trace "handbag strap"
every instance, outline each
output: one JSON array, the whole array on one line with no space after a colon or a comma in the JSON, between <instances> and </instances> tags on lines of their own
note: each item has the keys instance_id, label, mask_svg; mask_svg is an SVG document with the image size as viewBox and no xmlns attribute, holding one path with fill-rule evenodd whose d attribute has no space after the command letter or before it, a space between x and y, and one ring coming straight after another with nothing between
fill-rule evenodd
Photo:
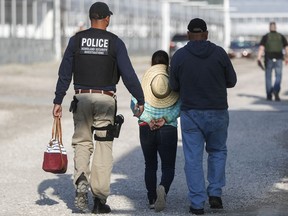
<instances>
[{"instance_id":1,"label":"handbag strap","mask_svg":"<svg viewBox=\"0 0 288 216\"><path fill-rule=\"evenodd\" d=\"M59 117L54 117L54 120L52 128L52 139L57 140L58 140L59 144L59 148L62 162L62 166L65 163L64 160L62 152L61 146L64 147L62 140L62 135L61 118Z\"/></svg>"},{"instance_id":2,"label":"handbag strap","mask_svg":"<svg viewBox=\"0 0 288 216\"><path fill-rule=\"evenodd\" d=\"M61 119L60 117L55 117L54 120L52 130L52 139L58 140L60 144L61 145L63 146L62 136L62 132Z\"/></svg>"},{"instance_id":3,"label":"handbag strap","mask_svg":"<svg viewBox=\"0 0 288 216\"><path fill-rule=\"evenodd\" d=\"M52 129L52 139L56 139L56 118L58 117L54 117L54 119Z\"/></svg>"},{"instance_id":4,"label":"handbag strap","mask_svg":"<svg viewBox=\"0 0 288 216\"><path fill-rule=\"evenodd\" d=\"M61 119L59 116L58 121L58 136L60 144L63 146L62 137L62 128L61 123Z\"/></svg>"}]
</instances>

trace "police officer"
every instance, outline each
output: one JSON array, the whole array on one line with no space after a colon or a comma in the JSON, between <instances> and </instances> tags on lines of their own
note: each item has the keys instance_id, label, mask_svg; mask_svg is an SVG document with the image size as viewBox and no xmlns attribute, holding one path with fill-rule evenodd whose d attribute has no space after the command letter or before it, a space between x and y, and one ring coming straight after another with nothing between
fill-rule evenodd
<instances>
[{"instance_id":1,"label":"police officer","mask_svg":"<svg viewBox=\"0 0 288 216\"><path fill-rule=\"evenodd\" d=\"M112 211L106 203L107 198L110 192L110 178L113 164L112 151L114 123L117 107L115 94L116 90L116 86L121 76L124 83L130 93L138 100L135 109L139 110L137 116L141 115L144 109L144 95L139 81L129 59L126 47L122 40L112 33L106 30L109 24L112 13L107 4L100 2L96 2L90 7L89 14L91 22L91 28L77 33L70 39L59 69L59 75L55 95L53 113L54 117L62 117L62 110L61 103L68 89L73 76L75 94L70 109L73 113L74 127L74 133L72 139L72 145L74 149L74 181L76 188L75 206L84 212L91 212L88 208L88 191L90 185L94 201L94 205L92 213L108 213ZM96 140L94 147L93 145L93 132ZM92 158L90 166L90 156Z\"/></svg>"},{"instance_id":2,"label":"police officer","mask_svg":"<svg viewBox=\"0 0 288 216\"><path fill-rule=\"evenodd\" d=\"M281 34L276 31L276 22L270 22L269 26L270 32L264 35L261 39L258 54L258 65L261 65L261 60L265 51L265 74L266 90L267 100L272 100L272 94L274 94L276 101L280 101L279 92L280 92L282 76L283 58L283 49L285 48L286 53L285 58L285 63L288 64L288 46L287 39ZM273 68L275 71L275 81L272 87L272 72Z\"/></svg>"}]
</instances>

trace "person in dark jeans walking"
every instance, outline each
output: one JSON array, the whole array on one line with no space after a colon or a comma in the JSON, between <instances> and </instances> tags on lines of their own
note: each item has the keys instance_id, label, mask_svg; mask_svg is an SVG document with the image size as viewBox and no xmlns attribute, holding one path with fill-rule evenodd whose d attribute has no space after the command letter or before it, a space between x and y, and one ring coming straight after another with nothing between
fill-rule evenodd
<instances>
[{"instance_id":1,"label":"person in dark jeans walking","mask_svg":"<svg viewBox=\"0 0 288 216\"><path fill-rule=\"evenodd\" d=\"M281 88L282 75L283 63L283 49L285 49L285 63L288 64L288 45L287 40L284 35L281 34L276 31L276 23L274 22L269 23L270 28L270 32L264 35L261 39L258 54L258 64L260 64L263 54L265 53L264 57L265 73L265 83L267 100L272 100L272 96L274 93L275 101L280 101L279 93ZM272 85L272 74L273 68L275 71L275 78L274 85Z\"/></svg>"},{"instance_id":2,"label":"person in dark jeans walking","mask_svg":"<svg viewBox=\"0 0 288 216\"><path fill-rule=\"evenodd\" d=\"M180 106L180 102L178 99L178 93L172 92L168 85L169 80L168 75L169 58L168 55L165 51L159 50L152 55L152 65L145 73L141 83L144 93L145 98L144 111L138 121L139 125L140 141L145 161L145 182L149 204L151 209L155 208L156 212L162 211L165 207L167 195L175 175L175 166L177 147L178 136L177 131L177 119L179 116ZM157 185L158 153L161 160L161 169L162 173L159 185ZM136 101L133 97L132 99L131 108L134 112L134 105Z\"/></svg>"}]
</instances>

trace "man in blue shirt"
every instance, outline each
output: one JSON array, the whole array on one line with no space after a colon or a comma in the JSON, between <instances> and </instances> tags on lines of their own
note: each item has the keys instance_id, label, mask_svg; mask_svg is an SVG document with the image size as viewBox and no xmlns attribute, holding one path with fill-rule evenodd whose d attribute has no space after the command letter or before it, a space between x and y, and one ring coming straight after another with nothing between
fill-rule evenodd
<instances>
[{"instance_id":1,"label":"man in blue shirt","mask_svg":"<svg viewBox=\"0 0 288 216\"><path fill-rule=\"evenodd\" d=\"M139 81L131 64L125 45L122 40L112 33L106 30L109 24L112 13L107 5L102 2L96 2L90 7L89 14L91 22L91 28L77 33L70 40L59 69L59 75L55 95L53 113L54 117L62 117L62 111L61 103L66 93L73 78L74 83L75 95L70 108L73 113L74 127L74 132L72 140L72 145L74 148L74 182L76 186L76 192L75 205L83 212L91 212L88 208L88 196L89 186L91 187L91 191L94 198L94 207L91 213L109 213L112 209L105 203L110 192L110 178L113 164L112 147L115 131L114 121L117 110L116 99L115 95L116 91L116 85L121 77L126 87L129 91L137 100L136 106L139 111L137 115L141 115L144 109L144 95ZM96 141L94 147L92 132ZM93 155L92 161L90 166L90 159Z\"/></svg>"},{"instance_id":2,"label":"man in blue shirt","mask_svg":"<svg viewBox=\"0 0 288 216\"><path fill-rule=\"evenodd\" d=\"M173 55L171 62L170 85L171 89L180 93L181 107L180 115L183 146L185 161L185 173L189 192L188 196L190 201L190 212L197 215L204 214L204 207L208 193L209 199L210 208L223 208L221 197L222 193L222 188L225 184L225 167L227 155L227 148L226 144L228 127L229 121L227 97L227 88L231 88L235 86L237 80L235 72L231 62L224 49L214 44L207 40L208 36L207 26L204 20L197 18L190 20L187 34L190 41ZM208 170L207 179L209 183L207 189L205 187L205 181L203 167L203 157L204 145L208 155Z\"/></svg>"}]
</instances>

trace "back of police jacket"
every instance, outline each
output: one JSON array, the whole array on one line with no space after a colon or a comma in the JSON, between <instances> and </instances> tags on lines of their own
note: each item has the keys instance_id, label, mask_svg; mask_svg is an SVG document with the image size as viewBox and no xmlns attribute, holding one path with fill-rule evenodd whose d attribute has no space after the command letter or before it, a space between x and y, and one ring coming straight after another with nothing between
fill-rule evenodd
<instances>
[{"instance_id":1,"label":"back of police jacket","mask_svg":"<svg viewBox=\"0 0 288 216\"><path fill-rule=\"evenodd\" d=\"M77 85L91 87L95 87L112 86L118 83L120 75L117 70L116 53L116 42L117 36L110 32L99 29L91 28L86 30L79 32L75 35L75 50L73 68L74 80L74 84Z\"/></svg>"}]
</instances>

